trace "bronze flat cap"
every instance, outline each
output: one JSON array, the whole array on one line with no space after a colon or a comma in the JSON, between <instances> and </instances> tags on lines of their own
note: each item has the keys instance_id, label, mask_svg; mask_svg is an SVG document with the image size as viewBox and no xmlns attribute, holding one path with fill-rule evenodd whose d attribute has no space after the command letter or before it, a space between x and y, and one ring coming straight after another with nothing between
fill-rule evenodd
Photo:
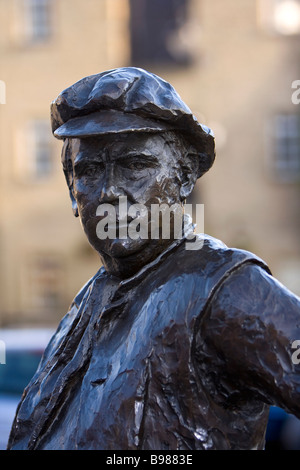
<instances>
[{"instance_id":1,"label":"bronze flat cap","mask_svg":"<svg viewBox=\"0 0 300 470\"><path fill-rule=\"evenodd\" d=\"M182 100L172 85L156 75L140 68L130 67L124 67L85 77L60 93L58 97L51 103L51 120L53 135L59 139L72 138L85 138L98 135L133 132L160 132L171 130L180 132L195 148L201 158L201 172L200 176L212 166L215 156L214 138L211 130L204 125L199 123L188 107Z\"/></svg>"}]
</instances>

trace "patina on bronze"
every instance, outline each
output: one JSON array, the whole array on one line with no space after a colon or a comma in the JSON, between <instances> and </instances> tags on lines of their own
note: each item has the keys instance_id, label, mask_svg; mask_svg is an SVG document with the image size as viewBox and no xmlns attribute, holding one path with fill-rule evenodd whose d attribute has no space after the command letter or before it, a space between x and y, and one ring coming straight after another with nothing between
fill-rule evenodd
<instances>
[{"instance_id":1,"label":"patina on bronze","mask_svg":"<svg viewBox=\"0 0 300 470\"><path fill-rule=\"evenodd\" d=\"M96 210L100 203L118 204L119 196L126 196L129 204L141 203L148 209L155 203L179 203L182 207L197 179L210 168L214 160L214 139L210 130L198 123L171 85L153 74L134 68L120 68L85 78L61 93L52 105L52 123L54 135L64 141L62 160L74 212L80 218L89 242L100 255L103 265L79 292L47 348L37 371L23 394L10 435L8 449L91 449L120 450L263 449L270 404L277 405L300 417L299 396L300 377L299 366L292 364L292 342L300 337L300 300L273 278L266 264L252 253L227 247L222 242L206 235L196 235L203 242L200 250L188 250L184 239L99 239L96 234L97 221Z\"/></svg>"}]
</instances>

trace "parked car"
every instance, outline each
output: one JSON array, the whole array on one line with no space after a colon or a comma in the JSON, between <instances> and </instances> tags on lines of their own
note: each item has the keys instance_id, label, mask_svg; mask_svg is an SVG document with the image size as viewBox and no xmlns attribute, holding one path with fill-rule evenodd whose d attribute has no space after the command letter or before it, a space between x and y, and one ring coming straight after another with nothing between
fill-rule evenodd
<instances>
[{"instance_id":1,"label":"parked car","mask_svg":"<svg viewBox=\"0 0 300 470\"><path fill-rule=\"evenodd\" d=\"M1 354L0 369L0 450L6 449L11 426L14 418L16 409L24 389L34 374L37 368L44 350L55 331L49 328L25 328L23 329L0 329Z\"/></svg>"}]
</instances>

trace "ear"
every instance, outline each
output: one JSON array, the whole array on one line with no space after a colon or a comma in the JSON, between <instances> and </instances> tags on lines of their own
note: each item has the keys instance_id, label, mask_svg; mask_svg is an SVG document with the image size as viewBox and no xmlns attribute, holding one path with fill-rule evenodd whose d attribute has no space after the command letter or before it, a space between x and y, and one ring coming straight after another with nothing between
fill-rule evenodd
<instances>
[{"instance_id":1,"label":"ear","mask_svg":"<svg viewBox=\"0 0 300 470\"><path fill-rule=\"evenodd\" d=\"M79 215L77 202L74 196L73 192L73 188L71 187L69 190L69 195L71 200L72 206L72 210L75 217L78 217Z\"/></svg>"},{"instance_id":2,"label":"ear","mask_svg":"<svg viewBox=\"0 0 300 470\"><path fill-rule=\"evenodd\" d=\"M192 166L192 165L187 166L186 164L182 169L182 183L180 189L180 196L182 201L188 198L188 197L192 192L194 188L195 184L197 180L197 172L193 171Z\"/></svg>"}]
</instances>

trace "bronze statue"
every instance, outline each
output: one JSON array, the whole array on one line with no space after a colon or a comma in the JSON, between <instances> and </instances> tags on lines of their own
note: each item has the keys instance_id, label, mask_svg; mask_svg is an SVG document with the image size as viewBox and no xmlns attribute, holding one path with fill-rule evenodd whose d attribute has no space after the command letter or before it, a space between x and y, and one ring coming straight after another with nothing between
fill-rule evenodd
<instances>
[{"instance_id":1,"label":"bronze statue","mask_svg":"<svg viewBox=\"0 0 300 470\"><path fill-rule=\"evenodd\" d=\"M187 229L176 237L171 229L169 237L154 236L149 218L139 220L140 236L129 237L126 229L137 221L129 209L133 206L145 215L157 204L176 205L181 211L196 182L213 164L215 155L213 133L198 122L171 85L155 75L138 68L120 68L84 78L61 93L52 104L51 116L54 135L64 141L62 161L75 216L79 216L89 242L99 254L103 265L76 296L47 348L37 371L25 390L16 414L9 441L8 449L88 449L123 450L264 449L265 432L270 404L275 404L300 417L299 395L300 375L299 366L292 361L292 342L300 338L300 300L273 278L266 264L252 253L227 247L222 242L204 234L190 238L193 227L180 220ZM111 207L115 218L114 232L105 218ZM189 249L188 243L201 242L198 249ZM126 205L126 216L122 215L120 201ZM172 229L176 223L174 214L169 220Z\"/></svg>"}]
</instances>

